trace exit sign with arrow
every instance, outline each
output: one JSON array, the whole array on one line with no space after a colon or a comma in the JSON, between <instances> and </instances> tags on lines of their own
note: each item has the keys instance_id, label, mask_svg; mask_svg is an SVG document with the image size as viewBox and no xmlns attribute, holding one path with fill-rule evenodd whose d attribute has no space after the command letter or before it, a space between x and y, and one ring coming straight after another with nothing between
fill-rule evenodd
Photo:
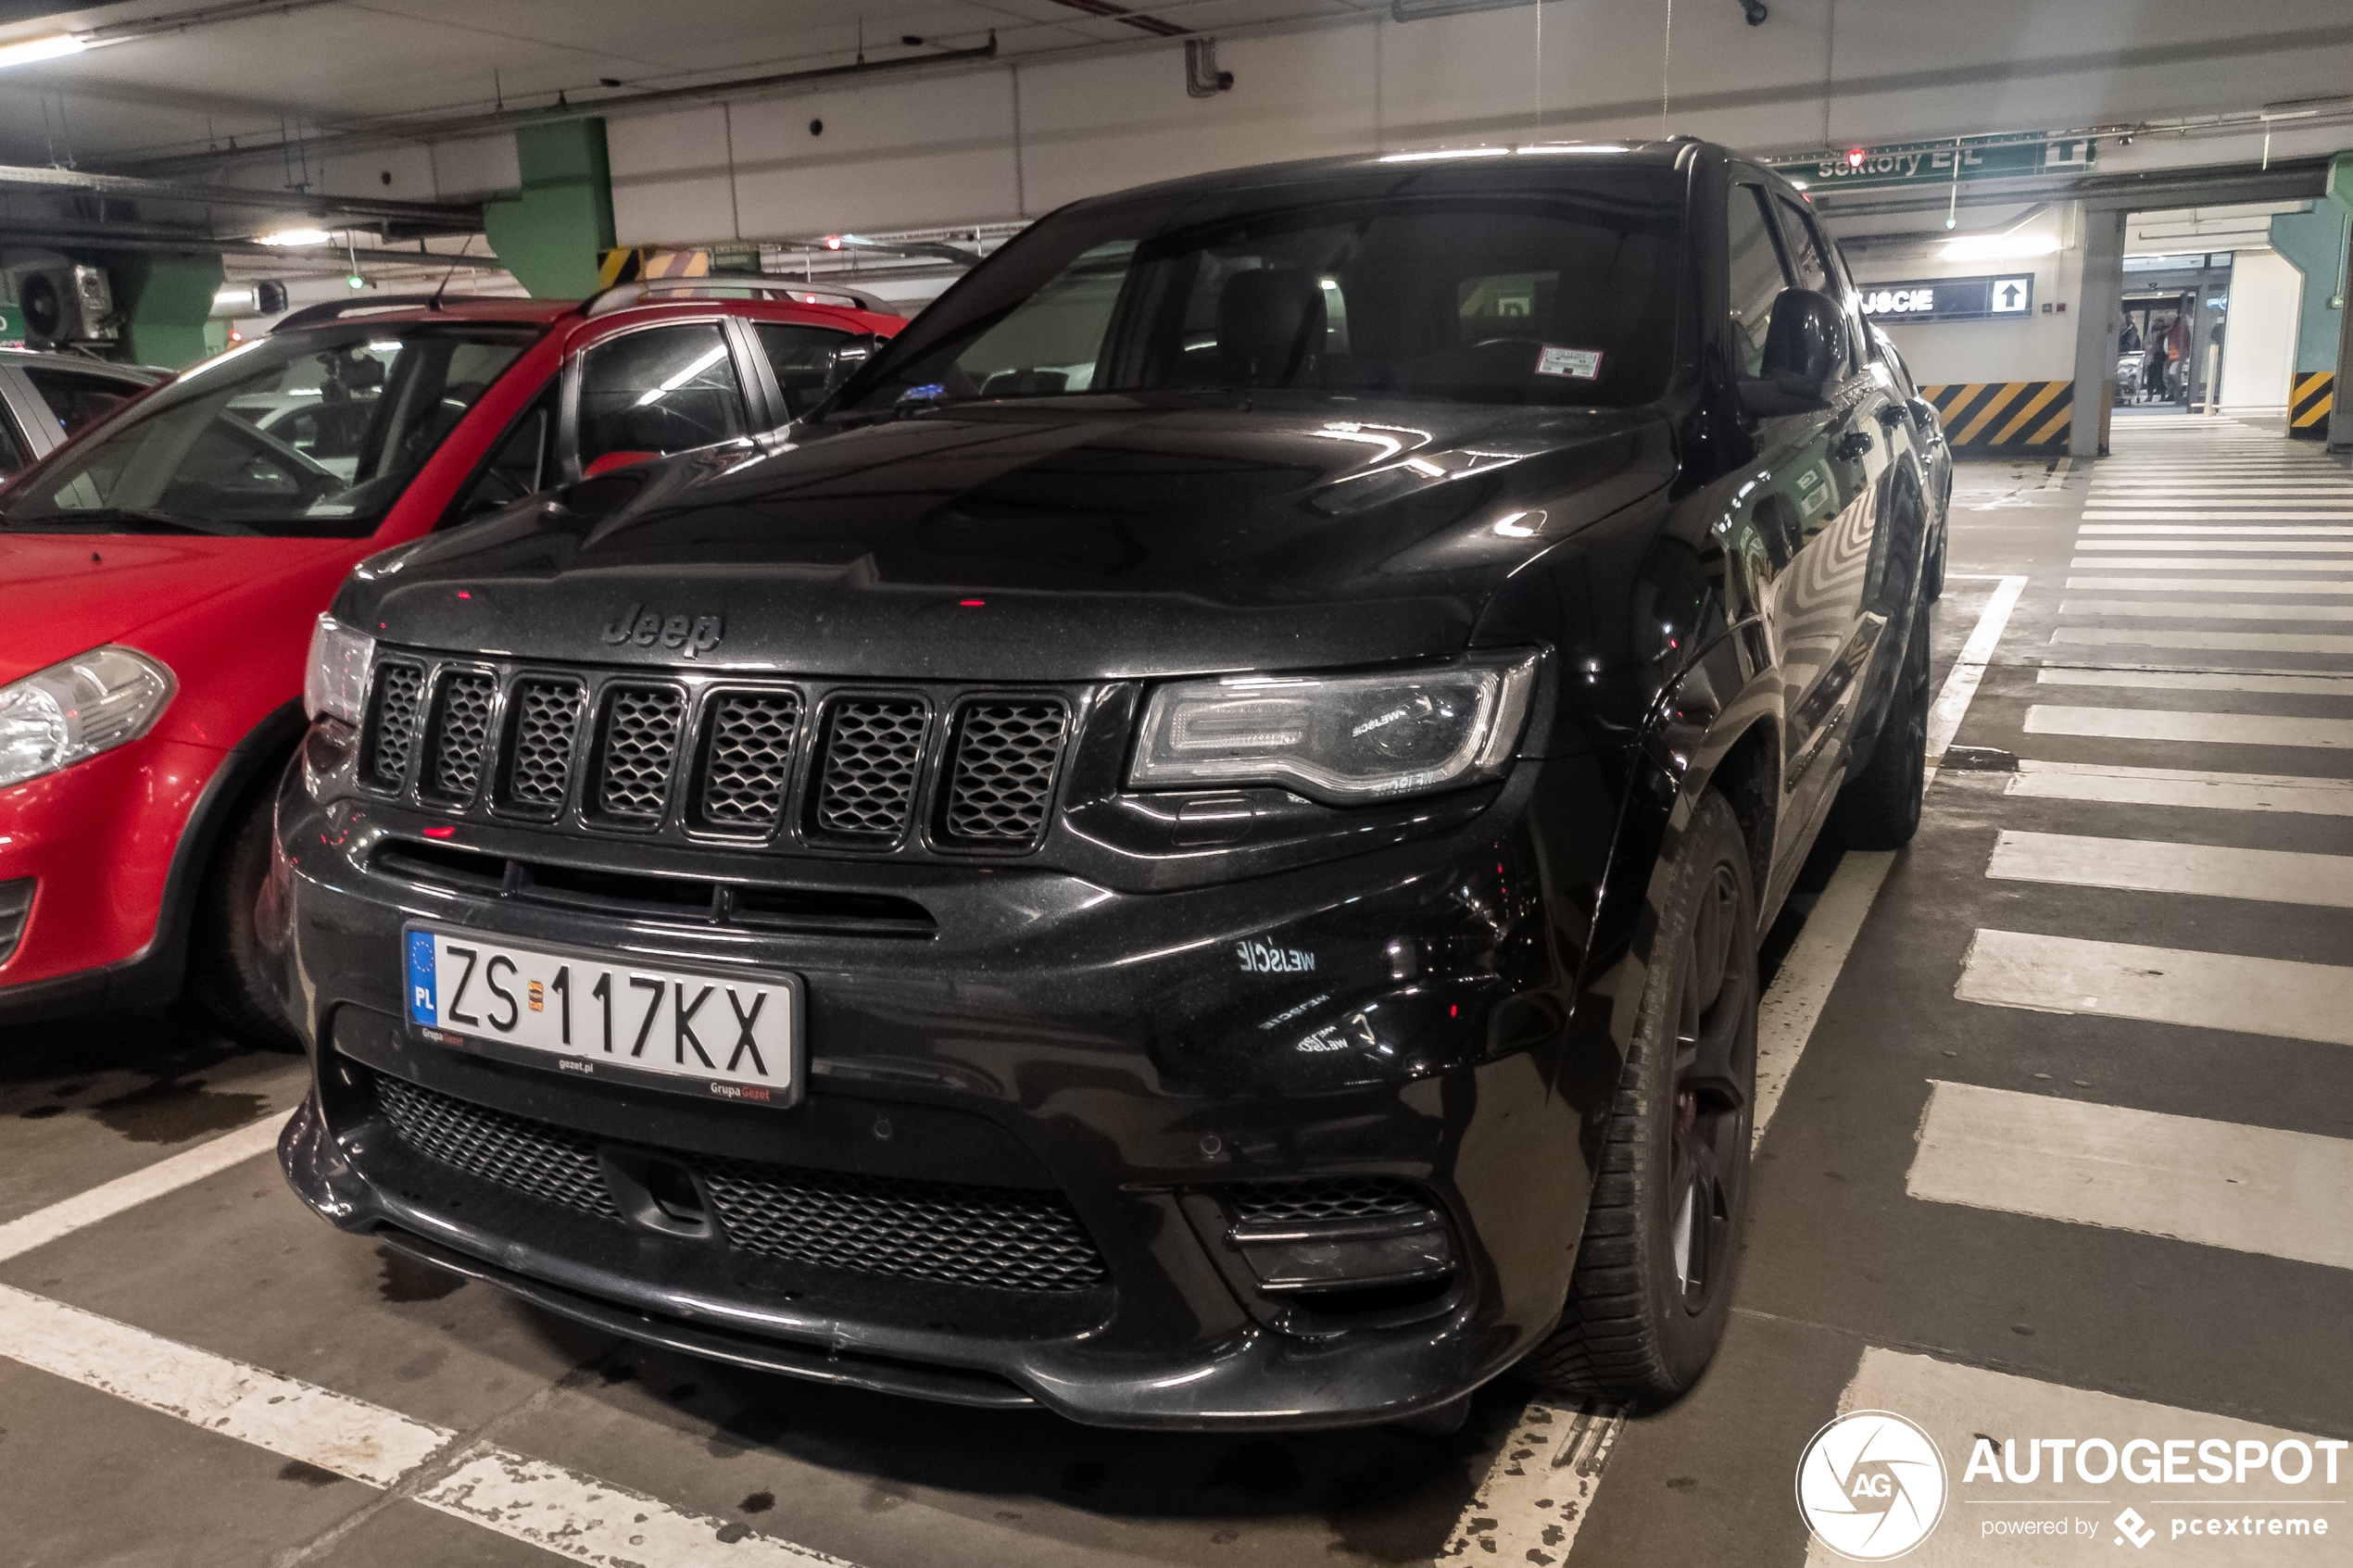
<instances>
[{"instance_id":1,"label":"exit sign with arrow","mask_svg":"<svg viewBox=\"0 0 2353 1568\"><path fill-rule=\"evenodd\" d=\"M1997 320L2032 314L2033 274L2023 273L1990 276L1955 277L1856 285L1864 314L1888 324L1914 322Z\"/></svg>"}]
</instances>

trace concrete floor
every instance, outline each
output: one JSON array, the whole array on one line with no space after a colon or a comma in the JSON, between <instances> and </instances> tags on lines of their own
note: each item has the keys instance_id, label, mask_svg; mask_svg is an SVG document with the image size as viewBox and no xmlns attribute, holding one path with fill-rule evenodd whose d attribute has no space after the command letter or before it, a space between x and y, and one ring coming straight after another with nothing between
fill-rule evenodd
<instances>
[{"instance_id":1,"label":"concrete floor","mask_svg":"<svg viewBox=\"0 0 2353 1568\"><path fill-rule=\"evenodd\" d=\"M95 1019L0 1035L0 1565L57 1565L814 1562L818 1553L875 1568L959 1564L1560 1562L1788 1565L1810 1561L1791 1477L1809 1436L1842 1408L1888 1407L1922 1424L1944 1454L1952 1500L1915 1562L2056 1562L2119 1549L2111 1516L2133 1506L2175 1559L2228 1563L2353 1562L2353 1479L2144 1486L1963 1481L1974 1439L2353 1436L2353 1235L2343 1200L2353 1146L2352 898L2340 861L2203 859L2183 847L2353 856L2353 813L2325 792L2010 770L2008 759L2353 781L2353 674L2299 691L2058 684L2044 669L2231 671L2353 672L2350 629L2266 609L2216 618L2221 604L2353 606L2353 573L2309 551L2205 569L2080 565L2096 536L2136 561L2218 542L2246 561L2278 535L2078 533L2086 508L2147 522L2183 484L2305 490L2182 510L2208 529L2221 509L2353 518L2353 481L2309 448L2211 421L2118 419L2117 456L2087 476L2025 463L1965 466L1936 639L1940 684L2007 575L2027 579L1915 843L1889 870L1763 1141L1738 1311L1716 1368L1675 1408L1626 1420L1526 1409L1524 1390L1491 1386L1463 1433L1217 1439L1092 1432L1041 1414L988 1414L786 1383L612 1342L327 1230L287 1195L270 1157L255 1155L35 1245L9 1245L7 1224L291 1108L305 1082L298 1062L240 1051L178 1015ZM2297 960L2310 969L2225 972L2133 1017L2133 979L2029 1006L1988 1003L1984 931L2028 933L2023 986L2065 939ZM451 1496L445 1472L474 1442L557 1467L546 1497L595 1499L596 1528L543 1527ZM2313 746L2066 734L2058 709L2309 719ZM324 1401L382 1429L427 1422L440 1461L384 1474L268 1413ZM2221 1510L2333 1519L2327 1539L2172 1540L2172 1519ZM234 1386L217 1419L141 1382L177 1348ZM2229 808L2019 795L2057 789L2220 790ZM2054 641L2054 633L2145 626L2210 633L2204 646ZM41 1370L103 1318L135 1331L75 1376ZM1840 862L1819 855L1769 955L1819 967L1792 937ZM2060 1539L1990 1535L1988 1521L2070 1515L2098 1529ZM2214 580L2201 590L2070 586L2085 576ZM2079 837L2161 843L2164 853L2069 846ZM2157 619L2082 608L2086 601L2154 607Z\"/></svg>"}]
</instances>

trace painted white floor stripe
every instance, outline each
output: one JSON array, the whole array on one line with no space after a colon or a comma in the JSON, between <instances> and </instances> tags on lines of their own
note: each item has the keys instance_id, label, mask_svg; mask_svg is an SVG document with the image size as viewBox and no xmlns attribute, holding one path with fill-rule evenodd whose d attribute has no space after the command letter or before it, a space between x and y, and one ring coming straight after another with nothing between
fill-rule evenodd
<instances>
[{"instance_id":1,"label":"painted white floor stripe","mask_svg":"<svg viewBox=\"0 0 2353 1568\"><path fill-rule=\"evenodd\" d=\"M2353 747L2353 720L2037 704L2029 707L2022 728L2029 734L2206 744L2297 746L2325 749Z\"/></svg>"},{"instance_id":2,"label":"painted white floor stripe","mask_svg":"<svg viewBox=\"0 0 2353 1568\"><path fill-rule=\"evenodd\" d=\"M2053 632L2050 641L2057 645L2145 646L2199 650L2353 655L2353 634L2181 631L2159 628L2099 628L2061 626Z\"/></svg>"},{"instance_id":3,"label":"painted white floor stripe","mask_svg":"<svg viewBox=\"0 0 2353 1568\"><path fill-rule=\"evenodd\" d=\"M0 1354L198 1427L382 1488L392 1488L441 1459L460 1434L357 1399L177 1342L14 1287L0 1286ZM717 1534L729 1522L677 1510L649 1497L484 1443L457 1453L453 1468L410 1494L421 1504L580 1562L685 1568L745 1563L839 1568L841 1560L759 1535L724 1542Z\"/></svg>"},{"instance_id":4,"label":"painted white floor stripe","mask_svg":"<svg viewBox=\"0 0 2353 1568\"><path fill-rule=\"evenodd\" d=\"M2253 556L2217 558L2164 555L2121 556L2076 555L2070 559L2072 570L2133 571L2193 571L2206 573L2252 571L2288 573L2309 573L2342 571L2353 563L2336 559L2307 560ZM2175 547L2169 544L2158 547L2169 549Z\"/></svg>"},{"instance_id":5,"label":"painted white floor stripe","mask_svg":"<svg viewBox=\"0 0 2353 1568\"><path fill-rule=\"evenodd\" d=\"M2255 1514L2259 1524L2292 1516L2330 1520L2327 1537L2232 1537L2175 1543L2172 1549L2202 1568L2310 1568L2341 1563L2350 1509L2313 1504L2345 1497L2344 1487L2319 1485L2325 1469L2316 1466L2310 1484L2284 1489L2262 1471L2245 1483L2158 1490L2114 1483L2088 1488L2075 1474L2057 1483L2048 1464L2037 1462L2033 1483L1962 1482L1978 1434L2031 1435L2097 1436L2119 1447L2135 1436L2217 1437L2228 1444L2262 1442L2268 1450L2292 1438L2311 1445L2312 1436L1982 1369L1926 1356L1866 1346L1854 1379L1837 1400L1838 1413L1872 1410L1897 1411L1926 1428L1948 1465L1950 1503L1941 1524L1901 1561L1905 1568L2082 1568L2087 1562L2136 1557L2111 1523L2130 1505L2151 1522L2161 1558L2175 1517ZM1988 1537L1993 1526L2079 1519L2094 1522L2096 1534L2012 1535ZM1847 1562L1811 1540L1806 1568L1848 1568Z\"/></svg>"},{"instance_id":6,"label":"painted white floor stripe","mask_svg":"<svg viewBox=\"0 0 2353 1568\"><path fill-rule=\"evenodd\" d=\"M2181 599L2148 601L2068 599L2059 606L2059 614L2173 620L2251 620L2270 621L2353 621L2353 605L2306 605Z\"/></svg>"},{"instance_id":7,"label":"painted white floor stripe","mask_svg":"<svg viewBox=\"0 0 2353 1568\"><path fill-rule=\"evenodd\" d=\"M2296 595L2305 596L2353 596L2353 579L2283 578L2210 578L2070 575L2066 581L2067 588L2120 591Z\"/></svg>"},{"instance_id":8,"label":"painted white floor stripe","mask_svg":"<svg viewBox=\"0 0 2353 1568\"><path fill-rule=\"evenodd\" d=\"M2353 1046L2353 968L1995 930L1978 930L1968 951L1956 994L1961 1000L2045 1011L2111 1017Z\"/></svg>"},{"instance_id":9,"label":"painted white floor stripe","mask_svg":"<svg viewBox=\"0 0 2353 1568\"><path fill-rule=\"evenodd\" d=\"M2334 908L2353 908L2353 856L2002 829L1985 873L1987 878Z\"/></svg>"},{"instance_id":10,"label":"painted white floor stripe","mask_svg":"<svg viewBox=\"0 0 2353 1568\"><path fill-rule=\"evenodd\" d=\"M2022 758L2005 784L2007 796L2104 803L2353 817L2353 781L2326 778L2127 767L2116 764L2056 762Z\"/></svg>"},{"instance_id":11,"label":"painted white floor stripe","mask_svg":"<svg viewBox=\"0 0 2353 1568\"><path fill-rule=\"evenodd\" d=\"M1894 860L1894 852L1848 852L1843 856L1759 1003L1753 1146L1760 1143L1865 920Z\"/></svg>"},{"instance_id":12,"label":"painted white floor stripe","mask_svg":"<svg viewBox=\"0 0 2353 1568\"><path fill-rule=\"evenodd\" d=\"M2293 524L2211 524L2154 521L2138 523L2118 522L2087 522L2079 528L2079 535L2187 535L2262 539L2286 537L2337 537L2353 535L2353 526L2330 523Z\"/></svg>"},{"instance_id":13,"label":"painted white floor stripe","mask_svg":"<svg viewBox=\"0 0 2353 1568\"><path fill-rule=\"evenodd\" d=\"M1623 1427L1623 1412L1607 1410L1580 1411L1537 1400L1524 1407L1503 1440L1485 1478L1437 1562L1488 1562L1509 1563L1558 1562L1566 1558L1579 1530L1607 1460Z\"/></svg>"},{"instance_id":14,"label":"painted white floor stripe","mask_svg":"<svg viewBox=\"0 0 2353 1568\"><path fill-rule=\"evenodd\" d=\"M1975 695L2028 581L2025 576L2014 575L2001 578L1931 709L1926 739L1927 778L1931 783Z\"/></svg>"},{"instance_id":15,"label":"painted white floor stripe","mask_svg":"<svg viewBox=\"0 0 2353 1568\"><path fill-rule=\"evenodd\" d=\"M2299 539L2265 539L2259 543L2242 539L2205 542L2199 540L2167 538L2160 547L2173 552L2246 552L2259 549L2264 553L2337 556L2353 555L2353 541L2310 541ZM2078 539L2073 547L2080 552L2117 551L2123 552L2150 548L2148 545L2132 540L2102 539Z\"/></svg>"},{"instance_id":16,"label":"painted white floor stripe","mask_svg":"<svg viewBox=\"0 0 2353 1568\"><path fill-rule=\"evenodd\" d=\"M2284 695L2304 695L2353 698L2353 675L2153 670L2045 666L2037 671L2037 683L2058 685L2168 690L2239 691Z\"/></svg>"},{"instance_id":17,"label":"painted white floor stripe","mask_svg":"<svg viewBox=\"0 0 2353 1568\"><path fill-rule=\"evenodd\" d=\"M2341 1196L2353 1186L2353 1140L2198 1119L1957 1083L1935 1082L1906 1186L1914 1198L2182 1239L2196 1244L2353 1269L2353 1209Z\"/></svg>"},{"instance_id":18,"label":"painted white floor stripe","mask_svg":"<svg viewBox=\"0 0 2353 1568\"><path fill-rule=\"evenodd\" d=\"M8 1259L274 1148L287 1116L270 1116L137 1171L0 1225L0 1260Z\"/></svg>"}]
</instances>

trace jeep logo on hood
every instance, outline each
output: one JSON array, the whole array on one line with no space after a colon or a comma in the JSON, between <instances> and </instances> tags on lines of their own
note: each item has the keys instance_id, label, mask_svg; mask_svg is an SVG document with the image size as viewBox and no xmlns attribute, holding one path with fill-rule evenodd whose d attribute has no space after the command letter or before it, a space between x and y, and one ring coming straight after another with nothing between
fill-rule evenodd
<instances>
[{"instance_id":1,"label":"jeep logo on hood","mask_svg":"<svg viewBox=\"0 0 2353 1568\"><path fill-rule=\"evenodd\" d=\"M715 647L724 636L724 622L719 615L663 614L638 604L605 628L601 638L606 645L632 644L640 647L661 646L682 651L690 659Z\"/></svg>"}]
</instances>

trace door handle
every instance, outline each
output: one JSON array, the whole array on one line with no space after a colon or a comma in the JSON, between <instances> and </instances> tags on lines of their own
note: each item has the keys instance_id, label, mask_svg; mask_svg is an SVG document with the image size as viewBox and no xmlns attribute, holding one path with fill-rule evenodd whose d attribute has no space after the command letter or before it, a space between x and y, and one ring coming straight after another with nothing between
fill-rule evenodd
<instances>
[{"instance_id":1,"label":"door handle","mask_svg":"<svg viewBox=\"0 0 2353 1568\"><path fill-rule=\"evenodd\" d=\"M1858 459L1872 449L1873 438L1867 431L1849 431L1838 439L1833 447L1833 455L1843 460L1852 461Z\"/></svg>"},{"instance_id":2,"label":"door handle","mask_svg":"<svg viewBox=\"0 0 2353 1568\"><path fill-rule=\"evenodd\" d=\"M1900 403L1892 403L1881 406L1878 411L1877 418L1881 425L1892 430L1908 417L1905 405Z\"/></svg>"}]
</instances>

